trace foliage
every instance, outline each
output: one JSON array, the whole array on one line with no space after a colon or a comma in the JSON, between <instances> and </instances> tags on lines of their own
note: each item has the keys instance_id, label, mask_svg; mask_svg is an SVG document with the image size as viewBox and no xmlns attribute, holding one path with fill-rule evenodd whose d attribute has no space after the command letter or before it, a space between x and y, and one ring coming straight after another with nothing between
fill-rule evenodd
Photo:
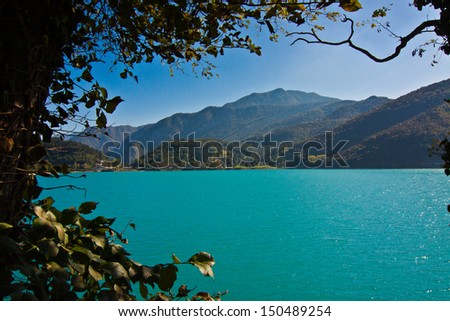
<instances>
[{"instance_id":1,"label":"foliage","mask_svg":"<svg viewBox=\"0 0 450 321\"><path fill-rule=\"evenodd\" d=\"M172 263L147 266L131 260L129 253L120 244L116 244L116 239L123 243L128 243L122 234L111 228L114 220L101 216L91 219L87 218L98 205L94 202L85 202L77 208L71 208L60 211L53 207L53 198L47 198L38 203L21 223L21 233L19 237L14 236L14 228L9 224L0 222L0 299L27 300L135 300L136 296L132 293L132 284L138 284L141 297L145 300L206 299L220 299L220 293L214 296L201 292L192 296L186 285L181 285L176 294L172 292L177 276L178 266L188 263L199 268L203 275L213 277L212 267L215 263L213 257L208 253L200 252L183 262L174 255ZM149 287L155 289L155 293L149 293Z\"/></svg>"},{"instance_id":2,"label":"foliage","mask_svg":"<svg viewBox=\"0 0 450 321\"><path fill-rule=\"evenodd\" d=\"M439 154L441 154L441 158L444 162L443 166L445 175L450 177L450 142L447 137L446 139L445 137L439 144L437 149ZM447 205L447 211L450 212L450 205Z\"/></svg>"},{"instance_id":3,"label":"foliage","mask_svg":"<svg viewBox=\"0 0 450 321\"><path fill-rule=\"evenodd\" d=\"M436 35L442 37L444 40L440 48L445 54L450 55L450 45L449 41L450 33L450 3L445 0L415 0L414 3L418 10L423 10L423 8L427 6L431 6L440 11L440 18L438 23L436 23L434 31Z\"/></svg>"},{"instance_id":4,"label":"foliage","mask_svg":"<svg viewBox=\"0 0 450 321\"><path fill-rule=\"evenodd\" d=\"M446 175L449 176L450 176L450 142L447 137L439 143L439 147L442 151L442 159L444 162L443 167ZM449 207L449 211L450 213L450 209Z\"/></svg>"},{"instance_id":5,"label":"foliage","mask_svg":"<svg viewBox=\"0 0 450 321\"><path fill-rule=\"evenodd\" d=\"M60 165L66 164L70 170L90 169L94 168L96 164L104 158L102 153L90 147L80 143L68 140L52 139L50 143L45 143L44 146L47 152L47 159L51 164Z\"/></svg>"},{"instance_id":6,"label":"foliage","mask_svg":"<svg viewBox=\"0 0 450 321\"><path fill-rule=\"evenodd\" d=\"M334 22L340 21L348 27L348 31L346 35L341 36L341 40L335 41L329 41L320 33L325 29L324 25L315 23L310 30L291 31L287 31L286 35L295 38L293 43L302 42L310 44L322 44L336 46L346 45L363 54L375 62L382 63L392 60L399 56L410 42L419 35L429 33L434 33L437 37L430 40L424 43L413 50L412 54L422 56L427 47L437 48L437 52L434 56L432 65L437 63L436 57L439 53L450 54L449 35L450 37L450 20L449 5L448 1L442 0L431 1L429 0L414 1L414 6L421 11L424 7L436 9L440 15L440 19L431 19L427 18L416 26L407 35L398 35L393 29L390 22L386 21L390 7L382 7L375 10L369 19L361 21L356 21L344 13L333 11L326 11L315 13L316 17L324 16ZM386 31L389 36L397 40L397 44L393 52L383 57L376 56L376 53L358 45L355 38L356 27L369 26L379 32ZM356 11L363 8L358 1L340 1L341 7L348 12ZM332 1L326 5L327 6L331 5Z\"/></svg>"},{"instance_id":7,"label":"foliage","mask_svg":"<svg viewBox=\"0 0 450 321\"><path fill-rule=\"evenodd\" d=\"M440 141L438 146L431 150L432 153L440 154L441 156L442 161L444 162L442 167L444 168L444 172L446 176L450 176L450 142L448 137L447 137ZM450 98L445 101L450 105ZM448 212L450 212L450 205L448 205L447 208Z\"/></svg>"}]
</instances>

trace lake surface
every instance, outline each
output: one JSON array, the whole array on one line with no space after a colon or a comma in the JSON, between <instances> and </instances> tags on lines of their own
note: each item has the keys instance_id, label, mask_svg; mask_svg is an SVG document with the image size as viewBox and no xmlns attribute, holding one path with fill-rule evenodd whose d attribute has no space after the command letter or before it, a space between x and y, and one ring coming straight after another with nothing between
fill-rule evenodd
<instances>
[{"instance_id":1,"label":"lake surface","mask_svg":"<svg viewBox=\"0 0 450 321\"><path fill-rule=\"evenodd\" d=\"M450 201L450 181L441 170L257 170L216 171L139 172L120 172L88 173L86 179L40 179L41 184L46 187L69 184L88 188L86 198L83 191L52 190L47 193L55 198L57 209L91 200L100 202L95 214L118 218L114 226L120 231L131 219L137 226L136 231L129 229L126 234L129 240L127 248L135 260L148 265L171 262L172 252L183 260L200 251L207 251L215 257L215 279L205 278L192 266L181 266L175 290L183 283L199 291L229 291L223 300L450 300L450 216L445 208Z\"/></svg>"}]
</instances>

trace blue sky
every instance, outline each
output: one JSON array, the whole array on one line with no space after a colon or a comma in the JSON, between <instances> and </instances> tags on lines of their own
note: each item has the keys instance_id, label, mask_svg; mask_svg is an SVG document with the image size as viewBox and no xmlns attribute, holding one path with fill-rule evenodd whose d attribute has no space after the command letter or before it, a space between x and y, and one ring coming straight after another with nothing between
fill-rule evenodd
<instances>
[{"instance_id":1,"label":"blue sky","mask_svg":"<svg viewBox=\"0 0 450 321\"><path fill-rule=\"evenodd\" d=\"M108 117L108 124L121 125L127 124L135 126L152 123L178 112L196 112L208 106L220 106L254 92L264 92L279 88L315 92L322 95L345 99L361 100L373 95L385 96L395 98L426 85L450 78L450 57L442 56L435 67L431 66L434 51L431 47L423 58L412 57L411 52L419 44L430 39L431 33L410 44L399 57L388 63L378 64L348 47L335 47L300 43L290 46L291 39L282 39L277 43L269 42L267 32L256 36L255 42L262 46L263 54L259 57L239 49L227 50L225 54L212 61L217 67L215 71L221 76L208 79L196 77L188 66L183 72L175 71L174 77L170 76L169 67L158 62L137 66L135 70L139 78L138 84L131 79L123 80L114 74L103 72L97 73L98 81L109 89L110 95L119 95L125 100L114 113ZM397 1L388 16L392 27L399 35L405 35L427 15L434 15L432 11L419 12L414 8L408 7L408 1ZM370 28L362 28L357 30L355 42L364 46L381 55L396 45L395 40ZM367 6L375 1L361 1L364 9L356 14L351 14L351 18L362 20L364 15L370 15L373 10ZM324 36L335 37L343 32L330 26L324 32ZM379 6L390 1L376 1Z\"/></svg>"}]
</instances>

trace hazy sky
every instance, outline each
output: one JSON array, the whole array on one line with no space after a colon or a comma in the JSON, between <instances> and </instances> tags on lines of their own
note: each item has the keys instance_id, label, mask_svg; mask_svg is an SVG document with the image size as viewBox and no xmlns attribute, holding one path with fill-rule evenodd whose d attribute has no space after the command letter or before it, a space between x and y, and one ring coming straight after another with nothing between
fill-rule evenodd
<instances>
[{"instance_id":1,"label":"hazy sky","mask_svg":"<svg viewBox=\"0 0 450 321\"><path fill-rule=\"evenodd\" d=\"M109 116L108 123L118 125L127 124L136 126L154 122L178 112L196 112L208 106L220 106L254 92L264 92L279 88L305 91L338 98L359 100L374 95L396 98L411 91L435 82L450 78L450 57L442 56L435 67L430 66L435 52L431 47L423 58L412 57L411 52L418 44L430 39L432 34L426 35L406 48L399 58L387 63L377 64L360 53L346 46L336 47L300 43L290 46L291 39L281 39L277 44L267 40L268 36L264 33L253 40L263 48L263 54L259 57L239 49L229 50L212 62L217 66L216 72L221 76L210 79L197 78L188 66L184 73L175 72L174 78L170 76L168 67L156 62L139 66L135 70L140 79L138 83L131 80L122 80L113 74L102 72L98 73L99 82L108 88L111 95L120 95L125 101L119 107L114 114ZM405 35L423 19L424 15L433 15L428 11L420 13L407 5L409 1L395 1L395 5L389 15L392 28L400 35ZM386 34L378 34L375 30L368 28L360 28L354 41L381 55L394 47L397 42ZM379 5L387 1L361 1L364 7L359 13L348 15L357 20L362 18L361 14L371 14L367 2ZM341 29L338 33L327 27L323 35L343 34Z\"/></svg>"}]
</instances>

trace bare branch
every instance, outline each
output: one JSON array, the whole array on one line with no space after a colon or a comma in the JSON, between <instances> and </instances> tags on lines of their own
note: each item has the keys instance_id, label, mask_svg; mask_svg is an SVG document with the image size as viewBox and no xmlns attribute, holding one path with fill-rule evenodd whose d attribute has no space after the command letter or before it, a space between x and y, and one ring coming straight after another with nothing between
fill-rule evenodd
<instances>
[{"instance_id":1,"label":"bare branch","mask_svg":"<svg viewBox=\"0 0 450 321\"><path fill-rule=\"evenodd\" d=\"M314 0L308 1L309 0L302 1L288 2L281 0L278 1L258 2L253 3L252 1L247 2L243 2L242 5L248 7L266 7L273 6L277 5L285 7L292 6L296 6L300 4L309 6L310 5L318 5L320 9L321 8L329 6L335 3L339 3L339 0L331 0L327 1L323 0L312 1Z\"/></svg>"},{"instance_id":2,"label":"bare branch","mask_svg":"<svg viewBox=\"0 0 450 321\"><path fill-rule=\"evenodd\" d=\"M47 187L42 187L41 186L42 190L52 190L59 189L76 190L80 190L84 191L85 197L87 193L87 189L85 188L78 187L74 185L61 185L63 186Z\"/></svg>"},{"instance_id":3,"label":"bare branch","mask_svg":"<svg viewBox=\"0 0 450 321\"><path fill-rule=\"evenodd\" d=\"M336 46L347 44L352 48L362 53L374 61L380 63L389 61L397 57L412 39L422 33L428 32L430 27L437 27L439 23L439 20L428 20L423 22L407 35L403 37L398 37L400 41L393 53L383 58L377 57L368 50L354 44L352 40L354 33L354 21L346 16L341 22L350 22L350 33L347 39L337 42L332 42L321 39L313 29L309 32L296 32L288 33L287 36L300 36L291 43L291 46L300 40L309 44L322 44Z\"/></svg>"}]
</instances>

